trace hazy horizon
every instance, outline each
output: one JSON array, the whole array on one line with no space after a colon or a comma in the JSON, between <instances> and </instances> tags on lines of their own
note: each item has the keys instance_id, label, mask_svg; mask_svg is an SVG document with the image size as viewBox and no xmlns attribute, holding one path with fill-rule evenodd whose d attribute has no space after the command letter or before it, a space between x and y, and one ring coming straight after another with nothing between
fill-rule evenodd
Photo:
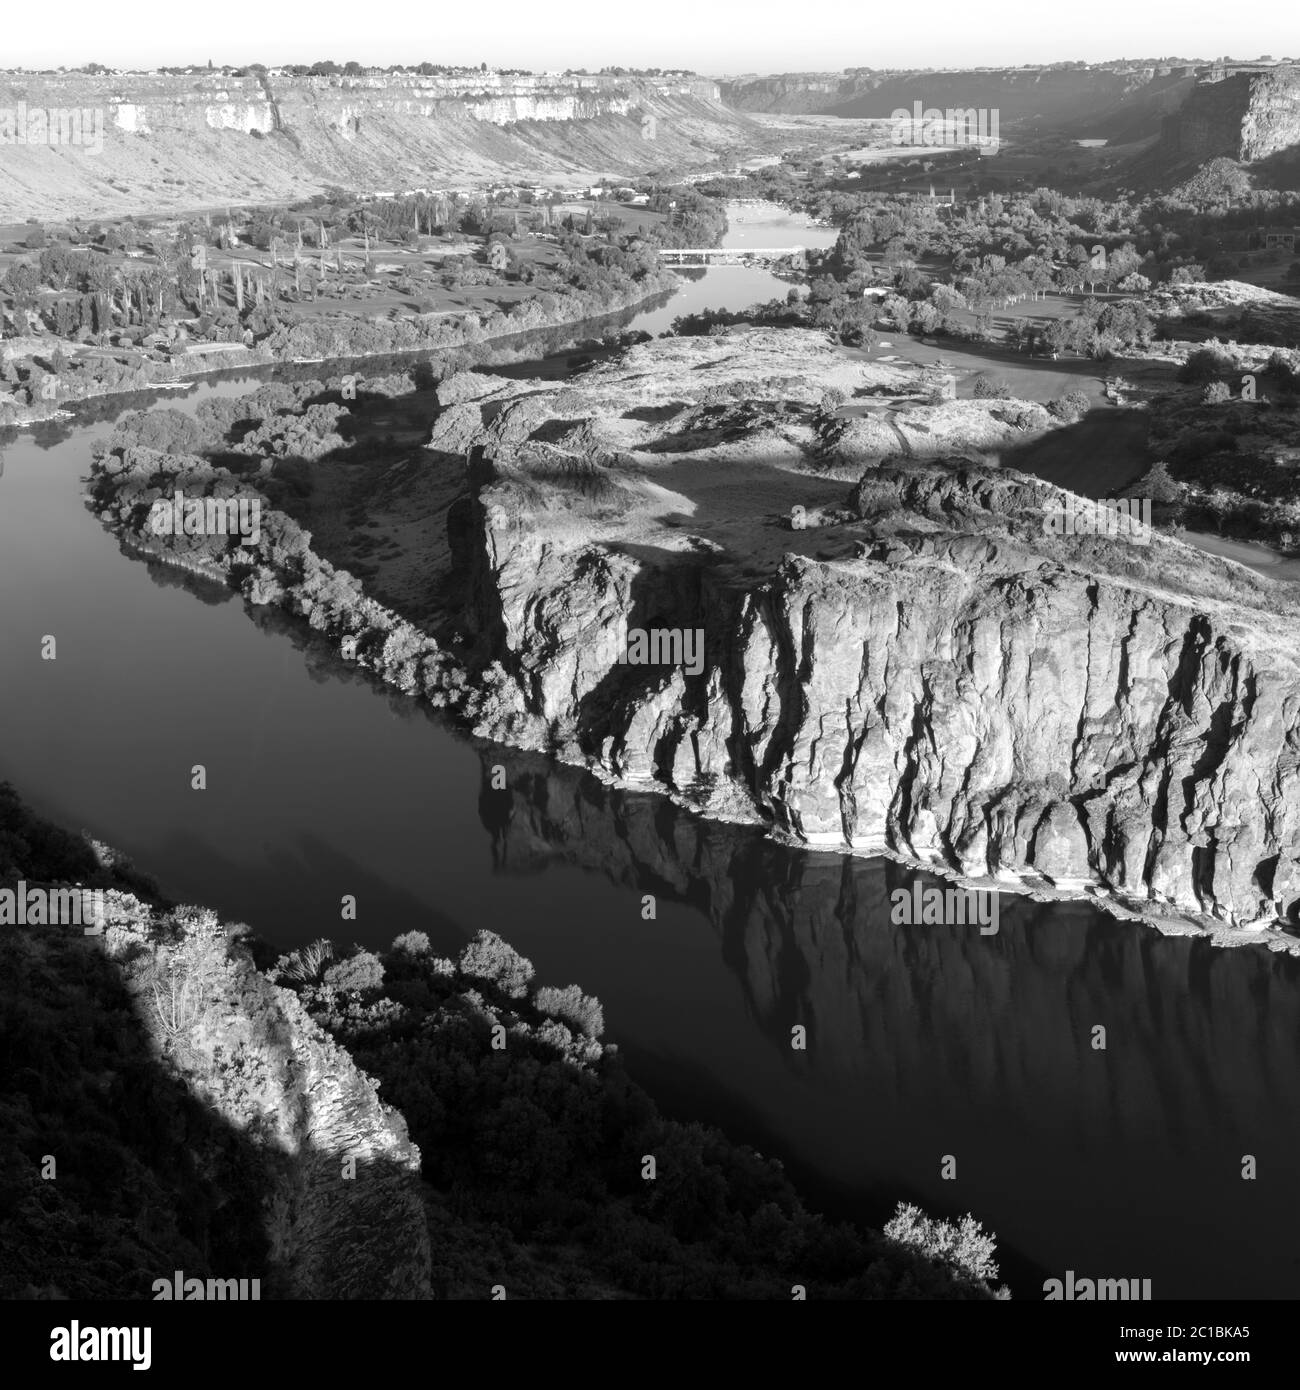
<instances>
[{"instance_id":1,"label":"hazy horizon","mask_svg":"<svg viewBox=\"0 0 1300 1390\"><path fill-rule=\"evenodd\" d=\"M708 10L681 0L660 0L649 16L615 13L591 0L573 0L553 14L518 0L503 0L492 13L491 34L484 38L482 14L439 12L435 20L408 2L388 8L388 33L366 32L340 14L318 16L306 32L297 13L246 0L230 0L207 33L177 20L176 6L157 0L138 0L127 24L113 11L77 0L60 25L16 27L6 36L6 68L79 68L92 61L113 68L149 70L164 66L284 64L355 60L369 66L428 63L546 70L611 66L687 68L712 76L842 70L846 67L931 69L1173 57L1207 60L1223 56L1229 27L1219 6L1200 0L1180 6L1175 26L1166 12L1125 13L1124 23L1086 27L1045 15L1028 0L1006 0L993 23L958 0L934 0L926 9L844 23L833 12L811 33L790 31L798 12L773 0L751 0L742 11ZM1296 28L1281 4L1251 8L1245 51L1231 51L1236 59L1288 56Z\"/></svg>"}]
</instances>

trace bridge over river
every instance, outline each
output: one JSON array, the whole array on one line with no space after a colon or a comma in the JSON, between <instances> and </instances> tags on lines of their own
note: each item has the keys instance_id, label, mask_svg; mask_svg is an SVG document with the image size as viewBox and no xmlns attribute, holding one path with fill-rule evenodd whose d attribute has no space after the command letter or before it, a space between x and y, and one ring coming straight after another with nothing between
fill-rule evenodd
<instances>
[{"instance_id":1,"label":"bridge over river","mask_svg":"<svg viewBox=\"0 0 1300 1390\"><path fill-rule=\"evenodd\" d=\"M747 264L753 261L790 259L798 266L806 266L806 248L801 245L770 248L758 247L660 248L660 257L669 265L694 265Z\"/></svg>"}]
</instances>

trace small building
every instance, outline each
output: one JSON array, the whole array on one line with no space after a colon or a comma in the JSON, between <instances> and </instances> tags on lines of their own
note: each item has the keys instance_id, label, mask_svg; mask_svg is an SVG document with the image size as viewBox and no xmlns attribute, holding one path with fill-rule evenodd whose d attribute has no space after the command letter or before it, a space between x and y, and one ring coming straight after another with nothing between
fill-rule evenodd
<instances>
[{"instance_id":1,"label":"small building","mask_svg":"<svg viewBox=\"0 0 1300 1390\"><path fill-rule=\"evenodd\" d=\"M1280 249L1295 252L1297 238L1300 233L1296 228L1275 227L1264 229L1261 235L1264 249L1269 250Z\"/></svg>"}]
</instances>

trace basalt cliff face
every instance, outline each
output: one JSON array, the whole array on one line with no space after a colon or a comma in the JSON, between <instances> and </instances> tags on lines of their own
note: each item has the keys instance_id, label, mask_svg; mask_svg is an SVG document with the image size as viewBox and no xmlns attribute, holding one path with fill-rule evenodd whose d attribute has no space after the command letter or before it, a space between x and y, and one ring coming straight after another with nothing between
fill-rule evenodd
<instances>
[{"instance_id":1,"label":"basalt cliff face","mask_svg":"<svg viewBox=\"0 0 1300 1390\"><path fill-rule=\"evenodd\" d=\"M1085 69L1072 68L986 69L936 71L787 74L739 78L719 84L724 101L738 110L769 113L819 113L862 119L888 119L897 108L911 112L916 101L924 107L997 109L1002 123L1010 127L1020 123L1115 141L1144 138L1158 133L1160 118L1188 96L1195 79L1191 67L1169 64Z\"/></svg>"},{"instance_id":2,"label":"basalt cliff face","mask_svg":"<svg viewBox=\"0 0 1300 1390\"><path fill-rule=\"evenodd\" d=\"M463 76L292 77L271 75L0 74L0 108L12 112L14 128L0 138L0 216L100 215L307 196L331 184L366 190L391 191L508 176L543 179L574 173L621 173L698 165L753 137L746 118L720 105L717 85L704 79L542 75L487 72ZM81 112L78 141L38 138L37 111L58 127L61 113Z\"/></svg>"},{"instance_id":3,"label":"basalt cliff face","mask_svg":"<svg viewBox=\"0 0 1300 1390\"><path fill-rule=\"evenodd\" d=\"M828 112L837 105L852 98L863 88L863 80L837 73L790 73L768 76L746 76L720 81L719 86L723 101L736 109L752 112L795 114Z\"/></svg>"},{"instance_id":4,"label":"basalt cliff face","mask_svg":"<svg viewBox=\"0 0 1300 1390\"><path fill-rule=\"evenodd\" d=\"M998 110L1002 125L1013 130L1018 124L1038 131L1058 129L1077 138L1104 138L1115 144L1160 137L1135 167L1140 172L1167 168L1181 173L1208 159L1223 156L1245 162L1257 162L1300 144L1300 66L1288 64L1227 66L1163 65L1084 69L1024 69L894 73L802 74L739 78L719 84L723 101L738 110L771 113L821 113L853 118L887 120L896 109L912 110L917 101L924 107Z\"/></svg>"},{"instance_id":5,"label":"basalt cliff face","mask_svg":"<svg viewBox=\"0 0 1300 1390\"><path fill-rule=\"evenodd\" d=\"M1046 520L1070 495L1012 471L960 461L866 459L851 446L863 427L820 422L811 403L846 363L811 352L794 387L764 382L759 335L734 335L697 345L693 384L658 360L682 346L649 345L549 396L534 383L496 383L493 396L455 407L480 416L478 432L461 420L461 446L479 439L472 520L458 540L477 582L479 637L501 661L500 688L479 732L583 761L628 785L660 789L713 816L761 819L804 844L900 856L967 876L1101 893L1141 912L1191 914L1238 926L1296 918L1300 905L1300 654L1291 592L1170 538L1051 535ZM619 659L631 631L700 632L702 660L650 665ZM708 396L709 369L746 371L745 402ZM855 488L807 469L815 461L865 473Z\"/></svg>"},{"instance_id":6,"label":"basalt cliff face","mask_svg":"<svg viewBox=\"0 0 1300 1390\"><path fill-rule=\"evenodd\" d=\"M1300 67L1293 65L1263 71L1215 72L1196 84L1184 105L1165 120L1159 154L1174 161L1197 162L1221 156L1244 162L1256 162L1300 144Z\"/></svg>"}]
</instances>

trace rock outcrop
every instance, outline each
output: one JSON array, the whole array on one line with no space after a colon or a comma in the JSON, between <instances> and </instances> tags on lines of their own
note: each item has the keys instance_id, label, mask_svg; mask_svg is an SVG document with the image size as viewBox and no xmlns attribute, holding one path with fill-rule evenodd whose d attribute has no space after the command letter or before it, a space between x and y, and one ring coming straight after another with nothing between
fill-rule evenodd
<instances>
[{"instance_id":1,"label":"rock outcrop","mask_svg":"<svg viewBox=\"0 0 1300 1390\"><path fill-rule=\"evenodd\" d=\"M894 855L968 876L1099 891L1145 911L1172 910L1241 925L1292 919L1300 912L1300 653L1291 592L1165 536L1050 535L1046 520L1070 495L1012 471L965 464L899 463L869 468L852 491L794 469L805 440L756 458L726 439L727 411L708 433L698 403L662 426L658 447L630 438L628 400L609 393L591 427L604 435L606 459L565 475L563 441L495 437L481 452L477 487L479 628L509 677L480 732L580 759L629 784L660 789L709 814L760 818L805 844ZM632 629L702 633L702 669L621 659ZM532 411L574 425L596 390L587 377ZM622 391L649 391L650 346L627 355ZM788 499L801 490L819 525L791 532ZM714 350L760 377L759 361L725 338ZM662 410L675 400L675 377L657 381Z\"/></svg>"}]
</instances>

